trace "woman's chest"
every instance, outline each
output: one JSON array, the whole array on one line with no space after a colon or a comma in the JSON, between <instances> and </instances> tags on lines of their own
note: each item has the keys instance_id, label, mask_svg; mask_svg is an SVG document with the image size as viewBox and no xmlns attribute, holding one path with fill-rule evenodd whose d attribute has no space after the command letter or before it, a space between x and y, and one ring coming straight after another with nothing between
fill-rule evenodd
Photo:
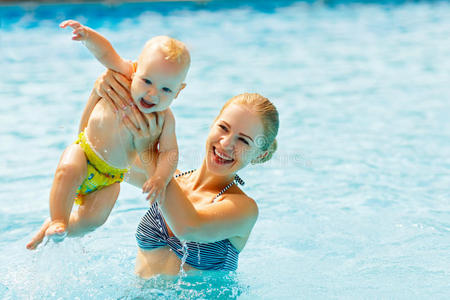
<instances>
[{"instance_id":1,"label":"woman's chest","mask_svg":"<svg viewBox=\"0 0 450 300\"><path fill-rule=\"evenodd\" d=\"M180 188L186 196L190 203L194 206L196 210L202 209L214 204L217 193L209 191L202 189L195 189L194 184L189 178L185 178L179 177L181 178L177 178L177 182Z\"/></svg>"}]
</instances>

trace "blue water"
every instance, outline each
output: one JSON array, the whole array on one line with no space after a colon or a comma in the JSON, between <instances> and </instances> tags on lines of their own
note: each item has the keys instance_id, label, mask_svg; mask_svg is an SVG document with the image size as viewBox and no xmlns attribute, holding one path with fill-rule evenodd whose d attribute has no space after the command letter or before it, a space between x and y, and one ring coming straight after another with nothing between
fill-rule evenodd
<instances>
[{"instance_id":1,"label":"blue water","mask_svg":"<svg viewBox=\"0 0 450 300\"><path fill-rule=\"evenodd\" d=\"M0 6L0 267L0 299L140 299L144 298L183 299L238 298L242 299L343 298L446 299L450 294L450 5L446 2L373 2L369 4L338 2L215 2L207 4L179 3L104 5L48 5ZM248 168L240 174L246 181L245 191L259 202L260 215L247 246L241 254L237 272L171 278L159 277L144 282L133 275L136 248L134 231L147 205L139 190L123 183L119 200L105 225L89 235L29 252L24 246L48 214L48 196L54 170L63 149L75 139L79 118L94 81L103 69L81 44L70 41L70 31L58 29L58 22L68 18L76 19L107 35L122 57L135 59L146 40L153 35L168 34L186 42L191 50L192 66L187 81L188 85L173 105L181 154L180 170L199 167L209 126L225 99L245 91L258 92L272 99L280 111L279 151L269 163Z\"/></svg>"}]
</instances>

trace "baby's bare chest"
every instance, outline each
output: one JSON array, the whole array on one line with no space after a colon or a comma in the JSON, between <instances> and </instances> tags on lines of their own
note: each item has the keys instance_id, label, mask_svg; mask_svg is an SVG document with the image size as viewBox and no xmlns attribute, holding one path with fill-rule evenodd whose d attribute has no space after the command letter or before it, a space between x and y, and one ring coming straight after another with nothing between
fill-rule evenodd
<instances>
[{"instance_id":1,"label":"baby's bare chest","mask_svg":"<svg viewBox=\"0 0 450 300\"><path fill-rule=\"evenodd\" d=\"M119 165L128 164L135 151L132 136L129 131L123 123L120 117L116 116L116 113L101 100L95 107L90 116L86 130L86 132L89 141L95 150L107 161L115 165Z\"/></svg>"}]
</instances>

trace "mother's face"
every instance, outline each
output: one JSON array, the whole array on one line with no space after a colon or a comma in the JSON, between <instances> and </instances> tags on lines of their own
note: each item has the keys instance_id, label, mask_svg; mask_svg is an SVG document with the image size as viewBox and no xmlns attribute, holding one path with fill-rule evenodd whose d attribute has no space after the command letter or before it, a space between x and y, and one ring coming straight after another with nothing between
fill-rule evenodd
<instances>
[{"instance_id":1,"label":"mother's face","mask_svg":"<svg viewBox=\"0 0 450 300\"><path fill-rule=\"evenodd\" d=\"M263 136L263 126L260 117L249 108L245 106L237 104L230 104L222 113L211 127L206 143L206 162L208 169L212 172L224 175L234 173L243 168L252 160L263 154L257 145L257 140Z\"/></svg>"}]
</instances>

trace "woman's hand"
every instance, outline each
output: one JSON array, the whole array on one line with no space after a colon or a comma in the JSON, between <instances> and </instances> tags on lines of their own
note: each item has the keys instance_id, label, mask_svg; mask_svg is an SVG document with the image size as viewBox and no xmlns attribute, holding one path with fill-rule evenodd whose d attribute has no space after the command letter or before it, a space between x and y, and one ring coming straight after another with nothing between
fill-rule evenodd
<instances>
[{"instance_id":1,"label":"woman's hand","mask_svg":"<svg viewBox=\"0 0 450 300\"><path fill-rule=\"evenodd\" d=\"M126 116L123 121L133 136L134 143L140 159L140 164L145 171L145 175L153 174L155 173L158 156L157 142L161 134L164 121L164 113L160 112L156 112L149 114L144 114L134 106L131 109L135 115L139 125L135 126ZM147 199L150 199L151 204L155 201L159 201L164 197L166 182L159 177L153 176L143 184L143 193L149 193Z\"/></svg>"},{"instance_id":2,"label":"woman's hand","mask_svg":"<svg viewBox=\"0 0 450 300\"><path fill-rule=\"evenodd\" d=\"M132 121L135 126L139 125L138 121L135 117L131 109L134 104L130 92L131 80L119 73L108 69L108 70L99 77L96 82L94 87L97 94L108 102L113 108L117 112L121 112L123 116L129 117L127 118Z\"/></svg>"},{"instance_id":3,"label":"woman's hand","mask_svg":"<svg viewBox=\"0 0 450 300\"><path fill-rule=\"evenodd\" d=\"M156 112L149 114L143 114L136 106L132 106L130 110L133 115L133 117L136 121L137 125L128 118L128 116L124 117L123 121L125 125L130 131L133 136L136 149L138 153L146 153L150 155L154 154L156 151L156 141L158 140L161 133L164 120L164 113L160 112ZM145 160L141 156L141 160ZM142 162L145 164L145 161Z\"/></svg>"}]
</instances>

